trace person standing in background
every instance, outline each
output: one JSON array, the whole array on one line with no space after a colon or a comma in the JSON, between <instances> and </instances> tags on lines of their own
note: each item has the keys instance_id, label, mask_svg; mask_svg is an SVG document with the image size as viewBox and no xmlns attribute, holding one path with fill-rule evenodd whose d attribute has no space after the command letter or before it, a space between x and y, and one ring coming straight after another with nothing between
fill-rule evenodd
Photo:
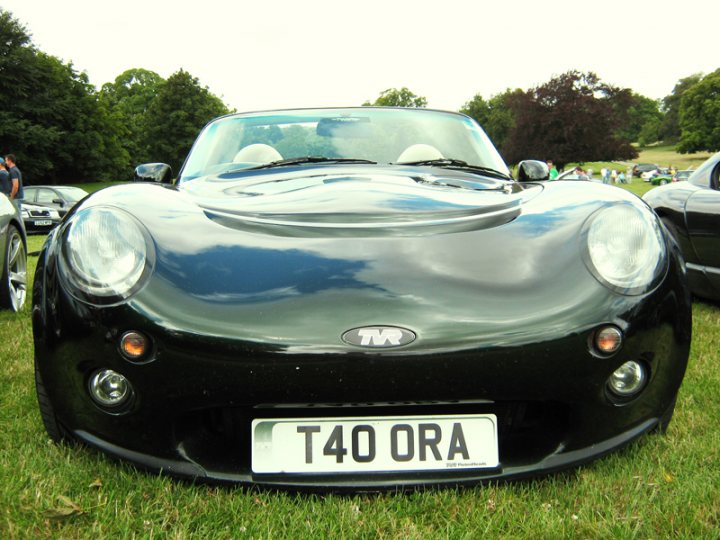
<instances>
[{"instance_id":1,"label":"person standing in background","mask_svg":"<svg viewBox=\"0 0 720 540\"><path fill-rule=\"evenodd\" d=\"M549 180L556 180L559 175L559 173L552 160L547 160L547 164L549 171Z\"/></svg>"},{"instance_id":2,"label":"person standing in background","mask_svg":"<svg viewBox=\"0 0 720 540\"><path fill-rule=\"evenodd\" d=\"M11 194L11 186L10 177L5 164L3 158L0 158L0 192L9 198Z\"/></svg>"},{"instance_id":3,"label":"person standing in background","mask_svg":"<svg viewBox=\"0 0 720 540\"><path fill-rule=\"evenodd\" d=\"M22 174L16 164L16 159L14 154L9 154L5 156L5 161L8 171L10 179L11 187L10 199L14 201L17 199L24 199L24 193L22 179Z\"/></svg>"}]
</instances>

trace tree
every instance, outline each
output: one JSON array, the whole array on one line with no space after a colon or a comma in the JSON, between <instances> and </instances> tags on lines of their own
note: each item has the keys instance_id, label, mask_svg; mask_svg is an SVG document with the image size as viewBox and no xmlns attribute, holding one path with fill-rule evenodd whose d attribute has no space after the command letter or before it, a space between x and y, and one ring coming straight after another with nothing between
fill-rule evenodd
<instances>
[{"instance_id":1,"label":"tree","mask_svg":"<svg viewBox=\"0 0 720 540\"><path fill-rule=\"evenodd\" d=\"M650 119L645 123L640 132L637 141L642 146L646 146L660 140L660 132L662 124L660 119Z\"/></svg>"},{"instance_id":2,"label":"tree","mask_svg":"<svg viewBox=\"0 0 720 540\"><path fill-rule=\"evenodd\" d=\"M577 71L570 71L526 92L516 92L508 96L508 103L513 111L514 123L501 150L505 158L512 164L526 158L551 159L561 167L570 162L605 161L638 157L629 141L618 136L621 120L611 98L618 90L602 83L594 73L581 73Z\"/></svg>"},{"instance_id":3,"label":"tree","mask_svg":"<svg viewBox=\"0 0 720 540\"><path fill-rule=\"evenodd\" d=\"M702 74L693 74L678 81L675 86L672 93L663 99L661 109L664 115L662 124L659 135L661 140L669 142L675 142L679 140L681 135L680 124L680 111L681 101L684 93L700 81L702 78Z\"/></svg>"},{"instance_id":4,"label":"tree","mask_svg":"<svg viewBox=\"0 0 720 540\"><path fill-rule=\"evenodd\" d=\"M181 69L159 85L157 95L148 108L146 123L149 140L148 151L152 161L161 161L169 164L176 173L182 164L190 148L200 129L213 118L228 113L229 109L220 99L209 91L207 87L203 87L199 84L198 79Z\"/></svg>"},{"instance_id":5,"label":"tree","mask_svg":"<svg viewBox=\"0 0 720 540\"><path fill-rule=\"evenodd\" d=\"M99 94L99 100L105 108L113 123L115 133L119 140L123 153L124 169L128 169L136 164L151 161L147 131L146 115L151 104L157 95L160 86L165 80L155 72L139 68L127 70L115 78L114 82L104 84Z\"/></svg>"},{"instance_id":6,"label":"tree","mask_svg":"<svg viewBox=\"0 0 720 540\"><path fill-rule=\"evenodd\" d=\"M489 101L485 101L480 94L476 94L473 98L461 107L460 112L473 118L481 125L501 154L507 142L509 134L515 123L514 113L511 104L515 96L523 93L521 89L512 90L508 88L505 92L492 96Z\"/></svg>"},{"instance_id":7,"label":"tree","mask_svg":"<svg viewBox=\"0 0 720 540\"><path fill-rule=\"evenodd\" d=\"M680 106L680 120L681 136L678 146L678 151L684 153L702 151L715 151L720 150L720 68L714 72L706 76L683 93Z\"/></svg>"},{"instance_id":8,"label":"tree","mask_svg":"<svg viewBox=\"0 0 720 540\"><path fill-rule=\"evenodd\" d=\"M109 119L96 97L95 90L84 73L78 74L71 64L65 64L58 59L36 49L22 24L8 12L0 10L0 151L16 153L26 183L57 183L109 177L120 151L112 132Z\"/></svg>"},{"instance_id":9,"label":"tree","mask_svg":"<svg viewBox=\"0 0 720 540\"><path fill-rule=\"evenodd\" d=\"M427 104L427 98L415 94L407 88L398 89L392 88L384 90L376 100L372 103L366 101L362 106L404 107L413 108L424 108Z\"/></svg>"},{"instance_id":10,"label":"tree","mask_svg":"<svg viewBox=\"0 0 720 540\"><path fill-rule=\"evenodd\" d=\"M607 86L607 97L614 107L617 116L621 121L616 135L621 139L631 141L638 141L642 130L647 124L658 126L662 118L658 101L635 93L631 90ZM650 131L646 130L645 135L649 135ZM656 139L648 142L655 142Z\"/></svg>"}]
</instances>

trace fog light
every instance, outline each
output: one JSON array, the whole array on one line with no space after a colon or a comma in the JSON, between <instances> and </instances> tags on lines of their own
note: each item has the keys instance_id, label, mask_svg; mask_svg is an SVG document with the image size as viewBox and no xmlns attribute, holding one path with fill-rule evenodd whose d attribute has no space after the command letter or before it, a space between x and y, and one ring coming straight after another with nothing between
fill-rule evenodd
<instances>
[{"instance_id":1,"label":"fog light","mask_svg":"<svg viewBox=\"0 0 720 540\"><path fill-rule=\"evenodd\" d=\"M646 371L641 363L634 361L628 361L614 371L608 380L608 387L611 392L617 396L623 398L628 398L638 393L645 385L647 378Z\"/></svg>"},{"instance_id":2,"label":"fog light","mask_svg":"<svg viewBox=\"0 0 720 540\"><path fill-rule=\"evenodd\" d=\"M603 354L612 354L618 351L622 344L623 338L622 333L616 326L606 326L597 331L595 335L595 346L598 351Z\"/></svg>"},{"instance_id":3,"label":"fog light","mask_svg":"<svg viewBox=\"0 0 720 540\"><path fill-rule=\"evenodd\" d=\"M112 370L106 369L97 371L90 379L88 385L91 397L98 404L102 406L115 408L127 402L132 393L132 389L128 380L121 374Z\"/></svg>"},{"instance_id":4,"label":"fog light","mask_svg":"<svg viewBox=\"0 0 720 540\"><path fill-rule=\"evenodd\" d=\"M149 348L149 340L141 333L134 331L130 331L123 334L120 341L120 349L123 355L130 360L141 360L146 354Z\"/></svg>"}]
</instances>

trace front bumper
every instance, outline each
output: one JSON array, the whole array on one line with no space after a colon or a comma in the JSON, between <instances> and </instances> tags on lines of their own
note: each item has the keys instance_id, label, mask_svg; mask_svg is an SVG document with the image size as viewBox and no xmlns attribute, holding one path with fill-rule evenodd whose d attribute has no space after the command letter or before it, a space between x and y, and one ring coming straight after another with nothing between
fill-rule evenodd
<instances>
[{"instance_id":1,"label":"front bumper","mask_svg":"<svg viewBox=\"0 0 720 540\"><path fill-rule=\"evenodd\" d=\"M117 345L119 331L97 321L92 325L69 321L59 334L36 333L36 356L59 423L75 438L116 457L176 476L205 480L304 489L354 490L392 488L441 484L461 484L538 475L581 464L600 457L656 427L666 413L672 410L684 372L689 350L690 328L686 298L660 290L654 302L639 302L631 320L621 321L627 337L621 350L611 357L599 356L589 345L595 328L586 329L549 342L428 354L291 354L203 336L191 336L146 324L142 331L153 337L152 361L130 362L120 355ZM265 418L487 414L498 417L500 468L431 472L256 475L251 471L250 426L254 418ZM93 403L86 388L91 373L100 368L116 369L133 383L134 399L129 408L118 412L104 410ZM651 373L646 387L635 399L624 403L610 398L605 385L610 374L627 360L639 360ZM126 314L121 318L141 324L143 318Z\"/></svg>"}]
</instances>

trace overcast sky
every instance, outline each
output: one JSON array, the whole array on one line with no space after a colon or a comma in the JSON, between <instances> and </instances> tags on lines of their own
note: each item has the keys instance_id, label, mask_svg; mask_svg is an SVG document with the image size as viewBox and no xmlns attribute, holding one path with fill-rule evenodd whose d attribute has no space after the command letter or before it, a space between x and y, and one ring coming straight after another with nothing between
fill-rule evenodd
<instances>
[{"instance_id":1,"label":"overcast sky","mask_svg":"<svg viewBox=\"0 0 720 540\"><path fill-rule=\"evenodd\" d=\"M72 63L77 70L86 72L97 88L130 68L146 68L167 77L182 67L237 111L290 107L361 105L365 100L374 100L383 89L405 86L428 99L429 107L456 110L477 93L487 98L508 88L528 89L568 70L593 71L605 82L632 89L654 99L670 94L677 80L697 72L708 73L720 68L720 0L547 0L543 1L515 0L365 0L361 2L334 0L193 0L0 0L0 4L24 24L38 49Z\"/></svg>"}]
</instances>

